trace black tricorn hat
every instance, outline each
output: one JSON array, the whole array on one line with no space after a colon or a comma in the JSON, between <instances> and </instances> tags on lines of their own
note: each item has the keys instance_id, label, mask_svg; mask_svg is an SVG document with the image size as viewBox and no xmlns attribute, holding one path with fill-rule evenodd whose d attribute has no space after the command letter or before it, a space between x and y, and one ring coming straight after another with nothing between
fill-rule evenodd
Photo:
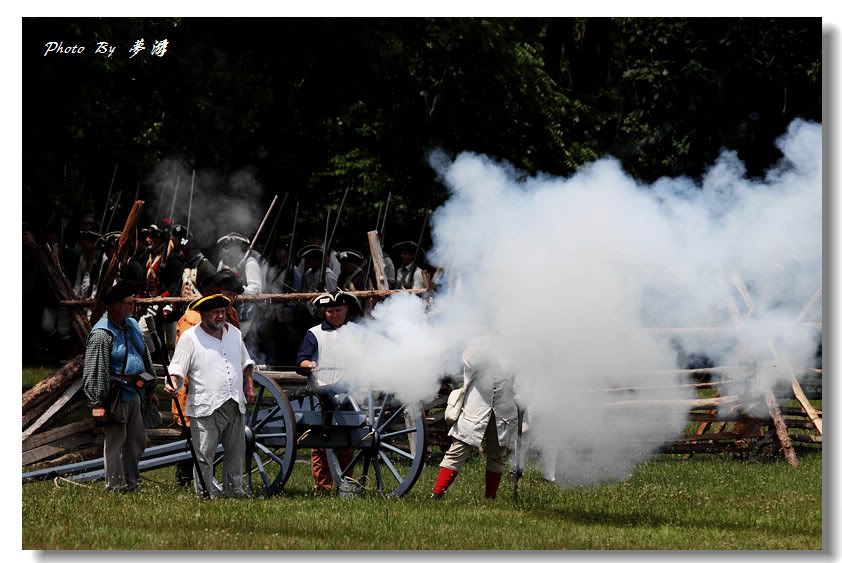
<instances>
[{"instance_id":1,"label":"black tricorn hat","mask_svg":"<svg viewBox=\"0 0 842 563\"><path fill-rule=\"evenodd\" d=\"M405 249L411 253L414 253L418 247L417 243L413 241L407 240L394 244L392 248L392 252L398 252Z\"/></svg>"},{"instance_id":2,"label":"black tricorn hat","mask_svg":"<svg viewBox=\"0 0 842 563\"><path fill-rule=\"evenodd\" d=\"M360 253L351 249L341 251L337 254L337 258L340 263L347 261L351 261L360 264L364 261L364 256Z\"/></svg>"},{"instance_id":3,"label":"black tricorn hat","mask_svg":"<svg viewBox=\"0 0 842 563\"><path fill-rule=\"evenodd\" d=\"M311 244L303 247L298 251L297 256L299 259L317 255L321 256L323 253L322 246L320 245Z\"/></svg>"},{"instance_id":4,"label":"black tricorn hat","mask_svg":"<svg viewBox=\"0 0 842 563\"><path fill-rule=\"evenodd\" d=\"M340 290L335 290L332 292L324 293L314 298L312 302L316 307L320 308L337 307L335 306L347 305L351 308L360 308L360 304L357 298L353 295L347 292Z\"/></svg>"},{"instance_id":5,"label":"black tricorn hat","mask_svg":"<svg viewBox=\"0 0 842 563\"><path fill-rule=\"evenodd\" d=\"M217 241L217 245L229 244L233 242L238 242L247 246L250 242L248 238L241 234L236 232L232 232L220 237Z\"/></svg>"},{"instance_id":6,"label":"black tricorn hat","mask_svg":"<svg viewBox=\"0 0 842 563\"><path fill-rule=\"evenodd\" d=\"M213 294L197 299L190 303L189 309L201 312L204 312L220 308L227 308L231 303L230 299L221 294Z\"/></svg>"},{"instance_id":7,"label":"black tricorn hat","mask_svg":"<svg viewBox=\"0 0 842 563\"><path fill-rule=\"evenodd\" d=\"M168 234L169 230L168 226L165 223L163 226L153 223L146 228L141 230L142 233L153 236L158 237L164 237Z\"/></svg>"},{"instance_id":8,"label":"black tricorn hat","mask_svg":"<svg viewBox=\"0 0 842 563\"><path fill-rule=\"evenodd\" d=\"M111 231L102 236L97 242L97 247L105 247L116 246L122 233L121 231Z\"/></svg>"},{"instance_id":9,"label":"black tricorn hat","mask_svg":"<svg viewBox=\"0 0 842 563\"><path fill-rule=\"evenodd\" d=\"M98 232L91 230L80 230L79 235L80 239L99 240L101 236Z\"/></svg>"},{"instance_id":10,"label":"black tricorn hat","mask_svg":"<svg viewBox=\"0 0 842 563\"><path fill-rule=\"evenodd\" d=\"M106 306L108 306L123 300L127 297L137 294L142 290L143 284L137 281L125 279L120 279L113 286L105 291L102 299Z\"/></svg>"}]
</instances>

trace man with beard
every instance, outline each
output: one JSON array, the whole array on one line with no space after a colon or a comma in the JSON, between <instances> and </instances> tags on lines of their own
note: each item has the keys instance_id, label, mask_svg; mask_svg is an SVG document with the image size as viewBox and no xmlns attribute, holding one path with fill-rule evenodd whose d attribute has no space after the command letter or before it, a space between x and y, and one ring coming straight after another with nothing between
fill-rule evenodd
<instances>
[{"instance_id":1,"label":"man with beard","mask_svg":"<svg viewBox=\"0 0 842 563\"><path fill-rule=\"evenodd\" d=\"M201 322L183 333L179 339L169 367L172 382L165 385L166 392L175 399L186 375L190 378L185 414L191 418L190 430L197 457L197 470L202 472L203 480L210 489L208 493L212 498L244 496L242 477L245 448L245 435L244 416L247 402L253 404L254 396L252 374L254 366L238 329L226 322L226 310L232 302L222 294L207 295L191 303L190 309L201 313ZM221 442L224 448L224 477L222 491L213 484L213 463L217 446ZM195 479L197 494L201 494L199 479Z\"/></svg>"},{"instance_id":2,"label":"man with beard","mask_svg":"<svg viewBox=\"0 0 842 563\"><path fill-rule=\"evenodd\" d=\"M122 280L104 292L103 300L108 310L93 327L86 346L83 376L84 391L92 406L92 415L96 421L104 425L104 458L106 486L109 491L130 492L137 489L139 478L139 460L144 450L146 437L142 411L146 408L157 408L157 397L152 391L155 381L151 355L142 338L138 324L131 316L135 308L134 294L141 290L141 284Z\"/></svg>"},{"instance_id":3,"label":"man with beard","mask_svg":"<svg viewBox=\"0 0 842 563\"><path fill-rule=\"evenodd\" d=\"M196 301L204 295L222 294L232 302L235 296L243 293L244 289L237 275L230 270L223 270L208 276L201 278L198 284L199 294ZM180 403L181 413L185 413L187 395L190 384L186 376L183 384L172 402L171 409L173 420L177 425L182 426L182 437L186 438L189 431L190 419L185 414L184 421L180 419L176 402ZM176 345L181 336L189 329L201 323L201 314L189 306L176 325ZM176 482L180 485L184 485L193 480L193 464L192 460L177 463L176 470ZM239 319L235 308L230 304L226 310L226 318L227 322L239 329Z\"/></svg>"}]
</instances>

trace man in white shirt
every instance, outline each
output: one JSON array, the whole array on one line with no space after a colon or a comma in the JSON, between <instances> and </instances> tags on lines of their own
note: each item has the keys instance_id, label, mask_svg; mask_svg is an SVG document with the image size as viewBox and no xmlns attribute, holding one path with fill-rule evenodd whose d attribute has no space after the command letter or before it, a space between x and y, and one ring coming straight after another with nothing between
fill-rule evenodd
<instances>
[{"instance_id":1,"label":"man in white shirt","mask_svg":"<svg viewBox=\"0 0 842 563\"><path fill-rule=\"evenodd\" d=\"M190 376L190 381L184 413L191 419L190 429L200 471L212 497L224 496L233 497L244 496L242 477L245 448L245 434L244 417L247 402L253 404L254 394L252 376L254 363L244 345L240 331L226 321L225 309L232 303L225 295L215 294L194 301L189 308L201 313L201 323L186 330L178 341L169 369L174 384L165 386L166 392L175 398L186 374ZM213 483L213 465L216 449L221 440L224 450L224 484L221 492ZM199 495L200 479L194 479Z\"/></svg>"}]
</instances>

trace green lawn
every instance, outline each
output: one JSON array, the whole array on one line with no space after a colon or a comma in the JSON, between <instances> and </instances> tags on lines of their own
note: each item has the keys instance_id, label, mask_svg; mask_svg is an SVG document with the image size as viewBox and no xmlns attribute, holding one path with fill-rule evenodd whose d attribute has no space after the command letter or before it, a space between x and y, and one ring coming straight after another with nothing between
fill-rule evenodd
<instances>
[{"instance_id":1,"label":"green lawn","mask_svg":"<svg viewBox=\"0 0 842 563\"><path fill-rule=\"evenodd\" d=\"M22 375L22 390L24 392L32 387L58 368L52 367L42 367L24 367Z\"/></svg>"},{"instance_id":2,"label":"green lawn","mask_svg":"<svg viewBox=\"0 0 842 563\"><path fill-rule=\"evenodd\" d=\"M478 458L470 460L442 501L428 499L438 468L434 465L426 466L412 492L400 499L369 496L356 499L312 496L308 464L298 463L281 495L268 499L202 501L174 484L174 467L145 473L141 492L131 495L106 494L102 482L79 485L48 482L27 484L23 488L23 549L162 549L387 550L418 549L537 550L592 549L637 550L641 549L736 550L822 549L822 460L820 452L802 456L801 468L792 468L782 461L754 462L698 456L690 460L663 457L639 467L627 482L562 490L542 479L536 468L530 468L521 482L519 504L512 503L512 483L504 480L496 503L482 499L484 466Z\"/></svg>"}]
</instances>

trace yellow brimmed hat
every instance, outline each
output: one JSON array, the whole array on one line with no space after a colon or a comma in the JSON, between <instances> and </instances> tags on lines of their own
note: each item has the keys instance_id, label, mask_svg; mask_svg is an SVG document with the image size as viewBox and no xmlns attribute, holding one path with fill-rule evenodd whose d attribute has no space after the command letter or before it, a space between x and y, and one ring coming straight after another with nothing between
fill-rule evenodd
<instances>
[{"instance_id":1,"label":"yellow brimmed hat","mask_svg":"<svg viewBox=\"0 0 842 563\"><path fill-rule=\"evenodd\" d=\"M231 303L230 299L221 294L213 294L197 299L190 303L188 309L203 312L219 308L227 308Z\"/></svg>"}]
</instances>

